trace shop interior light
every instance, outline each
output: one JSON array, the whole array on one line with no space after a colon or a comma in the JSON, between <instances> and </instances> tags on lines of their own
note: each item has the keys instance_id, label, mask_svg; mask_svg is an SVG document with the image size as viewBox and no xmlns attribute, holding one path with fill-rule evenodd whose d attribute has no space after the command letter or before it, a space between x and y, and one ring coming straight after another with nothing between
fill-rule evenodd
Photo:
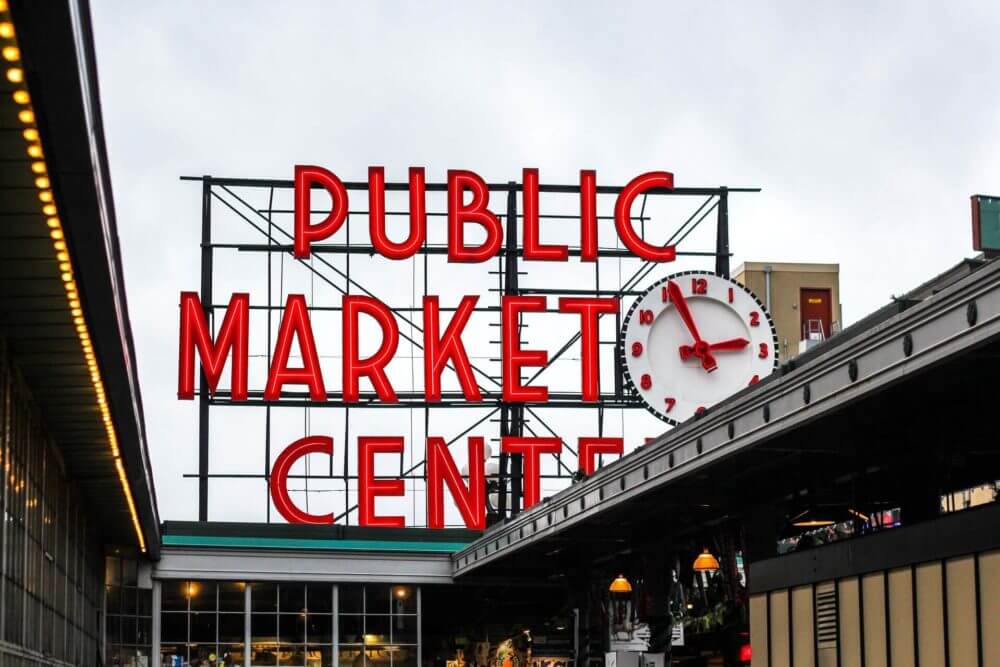
<instances>
[{"instance_id":1,"label":"shop interior light","mask_svg":"<svg viewBox=\"0 0 1000 667\"><path fill-rule=\"evenodd\" d=\"M400 600L404 600L408 598L410 594L409 588L402 586L397 586L393 591L394 597Z\"/></svg>"},{"instance_id":2,"label":"shop interior light","mask_svg":"<svg viewBox=\"0 0 1000 667\"><path fill-rule=\"evenodd\" d=\"M146 552L145 537L142 530L127 474L121 457L113 420L80 300L72 265L51 187L47 165L44 160L34 110L27 106L18 112L20 122L28 126L23 129L22 136L26 143L27 155L34 160L29 167L34 176L39 198L53 244L57 266L65 289L71 320L78 336L107 437L109 447L141 551ZM5 44L0 53L12 65L5 71L8 82L19 84L24 83L24 71L20 63L21 53L16 44ZM14 40L14 26L9 20L0 20L0 39ZM13 92L13 100L19 105L29 105L32 99L28 90L19 89ZM6 0L0 0L0 13L3 19L7 19L8 6ZM189 583L186 592L189 598L197 593L197 585Z\"/></svg>"},{"instance_id":3,"label":"shop interior light","mask_svg":"<svg viewBox=\"0 0 1000 667\"><path fill-rule=\"evenodd\" d=\"M794 516L790 521L792 526L800 528L816 528L834 525L836 522L832 517L819 515L811 509L807 509Z\"/></svg>"},{"instance_id":4,"label":"shop interior light","mask_svg":"<svg viewBox=\"0 0 1000 667\"><path fill-rule=\"evenodd\" d=\"M720 570L720 565L716 557L710 552L708 548L705 548L702 553L698 555L693 564L692 569L696 572L714 572Z\"/></svg>"},{"instance_id":5,"label":"shop interior light","mask_svg":"<svg viewBox=\"0 0 1000 667\"><path fill-rule=\"evenodd\" d=\"M620 573L611 583L609 587L609 592L614 593L632 593L632 587L630 583L624 575Z\"/></svg>"}]
</instances>

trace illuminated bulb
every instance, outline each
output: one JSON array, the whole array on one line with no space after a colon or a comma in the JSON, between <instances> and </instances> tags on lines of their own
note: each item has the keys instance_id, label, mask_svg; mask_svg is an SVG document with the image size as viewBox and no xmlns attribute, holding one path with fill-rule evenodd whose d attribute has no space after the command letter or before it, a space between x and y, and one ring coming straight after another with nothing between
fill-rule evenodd
<instances>
[{"instance_id":1,"label":"illuminated bulb","mask_svg":"<svg viewBox=\"0 0 1000 667\"><path fill-rule=\"evenodd\" d=\"M20 59L20 54L19 49L15 46L7 46L2 49L2 54L4 59L11 62L14 62Z\"/></svg>"},{"instance_id":2,"label":"illuminated bulb","mask_svg":"<svg viewBox=\"0 0 1000 667\"><path fill-rule=\"evenodd\" d=\"M61 230L57 229L50 229L50 237L55 240L63 239L63 234Z\"/></svg>"},{"instance_id":3,"label":"illuminated bulb","mask_svg":"<svg viewBox=\"0 0 1000 667\"><path fill-rule=\"evenodd\" d=\"M43 156L43 152L40 146L36 144L30 144L27 148L27 153L29 157L36 158L40 158Z\"/></svg>"},{"instance_id":4,"label":"illuminated bulb","mask_svg":"<svg viewBox=\"0 0 1000 667\"><path fill-rule=\"evenodd\" d=\"M9 9L7 0L0 0L0 12L5 12Z\"/></svg>"},{"instance_id":5,"label":"illuminated bulb","mask_svg":"<svg viewBox=\"0 0 1000 667\"><path fill-rule=\"evenodd\" d=\"M83 318L78 316L79 317L74 317L73 320L74 324L79 325L83 324L84 322Z\"/></svg>"},{"instance_id":6,"label":"illuminated bulb","mask_svg":"<svg viewBox=\"0 0 1000 667\"><path fill-rule=\"evenodd\" d=\"M61 225L60 221L58 217L51 217L47 219L47 225L51 228L55 229L60 227Z\"/></svg>"},{"instance_id":7,"label":"illuminated bulb","mask_svg":"<svg viewBox=\"0 0 1000 667\"><path fill-rule=\"evenodd\" d=\"M0 22L0 37L8 39L14 37L14 28L12 23L6 21L4 22Z\"/></svg>"},{"instance_id":8,"label":"illuminated bulb","mask_svg":"<svg viewBox=\"0 0 1000 667\"><path fill-rule=\"evenodd\" d=\"M44 174L47 170L46 165L44 161L39 161L32 163L31 168L32 171L37 174Z\"/></svg>"},{"instance_id":9,"label":"illuminated bulb","mask_svg":"<svg viewBox=\"0 0 1000 667\"><path fill-rule=\"evenodd\" d=\"M60 261L59 266L60 271L67 272L71 271L71 265L67 262L61 262Z\"/></svg>"},{"instance_id":10,"label":"illuminated bulb","mask_svg":"<svg viewBox=\"0 0 1000 667\"><path fill-rule=\"evenodd\" d=\"M30 96L28 92L24 90L18 90L13 92L13 98L16 103L22 105L30 103Z\"/></svg>"},{"instance_id":11,"label":"illuminated bulb","mask_svg":"<svg viewBox=\"0 0 1000 667\"><path fill-rule=\"evenodd\" d=\"M68 283L72 281L72 274L68 272L64 272L63 274L62 272L61 279L62 279L64 283Z\"/></svg>"},{"instance_id":12,"label":"illuminated bulb","mask_svg":"<svg viewBox=\"0 0 1000 667\"><path fill-rule=\"evenodd\" d=\"M23 109L18 113L18 117L21 122L25 124L29 124L34 123L35 119L34 112L30 109Z\"/></svg>"},{"instance_id":13,"label":"illuminated bulb","mask_svg":"<svg viewBox=\"0 0 1000 667\"><path fill-rule=\"evenodd\" d=\"M79 300L75 299L70 299L69 304L71 308L79 308L80 304Z\"/></svg>"},{"instance_id":14,"label":"illuminated bulb","mask_svg":"<svg viewBox=\"0 0 1000 667\"><path fill-rule=\"evenodd\" d=\"M28 128L23 131L22 135L25 140L31 142L37 142L39 139L39 134L36 128Z\"/></svg>"},{"instance_id":15,"label":"illuminated bulb","mask_svg":"<svg viewBox=\"0 0 1000 667\"><path fill-rule=\"evenodd\" d=\"M36 178L35 183L36 187L43 190L48 189L51 185L48 177L43 176Z\"/></svg>"},{"instance_id":16,"label":"illuminated bulb","mask_svg":"<svg viewBox=\"0 0 1000 667\"><path fill-rule=\"evenodd\" d=\"M23 82L23 71L21 68L14 67L7 69L6 76L9 82L13 83L18 84Z\"/></svg>"},{"instance_id":17,"label":"illuminated bulb","mask_svg":"<svg viewBox=\"0 0 1000 667\"><path fill-rule=\"evenodd\" d=\"M43 190L38 193L39 198L43 203L47 203L52 202L53 198L53 193L49 190Z\"/></svg>"},{"instance_id":18,"label":"illuminated bulb","mask_svg":"<svg viewBox=\"0 0 1000 667\"><path fill-rule=\"evenodd\" d=\"M68 261L68 254L65 252L58 252L57 255L57 260L61 262L66 261Z\"/></svg>"},{"instance_id":19,"label":"illuminated bulb","mask_svg":"<svg viewBox=\"0 0 1000 667\"><path fill-rule=\"evenodd\" d=\"M58 251L62 251L66 250L66 245L64 241L55 241L53 245L56 250Z\"/></svg>"}]
</instances>

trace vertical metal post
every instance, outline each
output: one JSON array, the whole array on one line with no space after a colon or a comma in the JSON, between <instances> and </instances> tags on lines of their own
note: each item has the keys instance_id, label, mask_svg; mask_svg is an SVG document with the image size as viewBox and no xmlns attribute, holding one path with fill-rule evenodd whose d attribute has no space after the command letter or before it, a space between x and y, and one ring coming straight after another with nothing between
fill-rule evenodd
<instances>
[{"instance_id":1,"label":"vertical metal post","mask_svg":"<svg viewBox=\"0 0 1000 667\"><path fill-rule=\"evenodd\" d=\"M519 291L518 280L517 190L515 182L511 181L508 186L505 247L504 252L503 295L517 295ZM514 517L520 512L523 484L523 456L518 454L509 455L510 467L510 485L511 491L510 516ZM505 410L502 410L501 435L521 436L523 432L523 418L524 410L522 405L505 405ZM517 330L519 335L520 327L518 322ZM501 473L505 472L501 464Z\"/></svg>"},{"instance_id":2,"label":"vertical metal post","mask_svg":"<svg viewBox=\"0 0 1000 667\"><path fill-rule=\"evenodd\" d=\"M251 662L252 632L252 624L251 604L252 602L251 593L252 586L250 582L246 582L244 588L244 667L250 667Z\"/></svg>"},{"instance_id":3,"label":"vertical metal post","mask_svg":"<svg viewBox=\"0 0 1000 667\"><path fill-rule=\"evenodd\" d=\"M417 586L416 591L417 617L417 654L416 667L422 667L422 648L423 644L422 639L422 591L421 587Z\"/></svg>"},{"instance_id":4,"label":"vertical metal post","mask_svg":"<svg viewBox=\"0 0 1000 667\"><path fill-rule=\"evenodd\" d=\"M333 584L333 599L333 667L339 667L339 585Z\"/></svg>"},{"instance_id":5,"label":"vertical metal post","mask_svg":"<svg viewBox=\"0 0 1000 667\"><path fill-rule=\"evenodd\" d=\"M206 175L203 179L202 208L201 273L201 285L200 298L210 327L214 329L214 318L212 289L213 255L211 244L211 178ZM207 379L202 369L200 381L199 404L199 521L208 521L209 431L209 403Z\"/></svg>"},{"instance_id":6,"label":"vertical metal post","mask_svg":"<svg viewBox=\"0 0 1000 667\"><path fill-rule=\"evenodd\" d=\"M718 275L728 278L730 275L729 244L728 211L728 187L721 186L719 196L719 202L717 211L716 265L715 270Z\"/></svg>"},{"instance_id":7,"label":"vertical metal post","mask_svg":"<svg viewBox=\"0 0 1000 667\"><path fill-rule=\"evenodd\" d=\"M161 621L162 593L162 583L158 578L152 581L151 607L152 613L152 628L150 665L162 664L162 660L160 656L161 636L162 632Z\"/></svg>"}]
</instances>

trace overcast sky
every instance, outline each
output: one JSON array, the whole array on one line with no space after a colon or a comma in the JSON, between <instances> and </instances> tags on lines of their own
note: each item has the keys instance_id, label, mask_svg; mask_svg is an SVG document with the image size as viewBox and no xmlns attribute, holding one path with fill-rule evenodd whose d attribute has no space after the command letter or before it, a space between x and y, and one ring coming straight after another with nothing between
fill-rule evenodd
<instances>
[{"instance_id":1,"label":"overcast sky","mask_svg":"<svg viewBox=\"0 0 1000 667\"><path fill-rule=\"evenodd\" d=\"M93 0L99 79L129 300L161 518L197 518L196 482L181 475L197 471L197 405L176 400L177 294L199 287L200 187L177 180L181 174L290 178L294 163L323 164L346 179L363 180L369 165L385 165L391 179L402 180L408 165L426 166L429 180L441 180L448 168L472 168L490 181L518 180L523 166L539 167L543 182L573 182L581 168L597 169L600 182L620 184L646 170L669 170L682 186L760 186L761 194L734 197L729 208L734 260L839 262L844 319L850 323L971 253L969 194L1000 191L1000 93L996 37L1000 32L1000 6L995 3L605 3L134 2ZM261 520L265 505L260 490L250 484L213 492L213 519ZM213 469L240 469L237 461L261 456L259 417L237 417L254 440L221 436L213 451ZM245 269L224 292L260 278L258 269Z\"/></svg>"}]
</instances>

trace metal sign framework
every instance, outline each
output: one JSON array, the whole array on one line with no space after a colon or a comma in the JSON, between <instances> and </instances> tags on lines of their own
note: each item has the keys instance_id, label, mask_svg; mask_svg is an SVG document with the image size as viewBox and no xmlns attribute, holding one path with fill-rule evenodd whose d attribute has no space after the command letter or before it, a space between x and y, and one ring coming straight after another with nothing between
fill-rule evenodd
<instances>
[{"instance_id":1,"label":"metal sign framework","mask_svg":"<svg viewBox=\"0 0 1000 667\"><path fill-rule=\"evenodd\" d=\"M208 395L203 373L198 391L199 413L198 473L184 476L198 479L199 521L209 520L209 482L213 479L256 478L271 482L271 411L280 408L342 408L346 443L352 407L422 411L426 430L432 411L471 406L488 408L485 414L446 442L450 446L487 422L499 423L498 436L558 435L539 413L538 406L503 402L500 393L500 378L472 364L478 380L482 382L483 403L469 404L460 391L443 391L441 401L427 403L421 391L398 391L398 403L380 403L373 392L362 392L359 403L347 403L338 397L314 403L305 392L283 390L277 403L263 400L263 391L250 389L248 400L235 403L225 390ZM275 207L275 195L294 188L292 180L225 178L206 176L181 178L202 183L200 298L214 331L217 311L226 311L225 299L214 300L215 261L221 252L261 253L267 257L267 303L251 305L251 310L266 310L268 363L273 348L272 313L281 311L285 304L272 300L273 260L277 256L305 267L311 278L343 294L374 294L352 274L351 259L370 257L376 252L372 245L350 243L351 219L367 222L368 210L349 210L345 242L313 244L311 261L293 258L292 232L275 220L294 211ZM499 320L499 295L604 296L626 300L642 294L641 283L657 265L643 260L638 269L612 289L602 289L599 270L595 270L593 287L549 285L543 288L520 286L523 249L518 240L518 203L521 183L513 182L488 184L490 193L504 195L507 204L503 213L494 211L505 227L504 244L490 273L497 276L495 305L480 300L473 313L494 313ZM235 405L264 407L266 423L264 469L259 473L209 472L211 408ZM638 215L631 218L645 240L648 197L697 198L700 203L672 233L665 245L680 245L710 214L715 213L715 249L710 251L677 251L678 257L689 256L713 261L716 274L730 276L728 198L731 193L759 192L759 188L679 188L649 191L642 198ZM606 409L644 409L645 405L632 394L624 381L620 354L614 354L613 390L601 392L596 402L583 402L578 392L550 392L546 407L597 411L598 434L602 436ZM498 500L489 510L491 522L514 517L521 511L523 496L523 462L520 455L500 453L498 475L489 483ZM213 207L221 207L261 239L259 243L235 243L218 240L213 228ZM447 254L446 245L425 242L413 259L422 263L424 296L428 294L429 257ZM566 353L581 338L578 330L524 381L529 385ZM343 474L334 475L332 462L327 475L288 475L294 479L340 479L346 488L358 476L349 474L345 446ZM422 330L414 318L415 309L388 305L397 320L419 334ZM540 184L541 194L580 194L580 185ZM580 474L557 456L557 471L542 478L577 479ZM627 249L600 247L595 265L606 259L634 257ZM349 523L357 507L345 492L343 509L335 513L335 522ZM422 479L423 460L404 468L401 458L399 479ZM622 317L621 308L615 316L615 340L599 339L599 345L617 346ZM368 182L344 182L348 192L364 192L367 201ZM384 185L388 193L408 191L408 183L395 182ZM622 186L597 186L598 195L617 195ZM427 193L447 191L447 183L426 183ZM568 219L575 215L539 213L540 220ZM401 328L400 337L421 349L420 337L410 338ZM340 311L340 307L309 305L311 311ZM444 217L446 213L428 208L427 218ZM266 195L267 206L254 206L250 201ZM389 216L407 216L409 211L386 211ZM580 247L569 247L569 256L580 256ZM564 441L563 448L575 457L575 449ZM268 494L266 518L271 523L271 506ZM335 256L344 256L343 267L334 262ZM538 433L531 422L535 422L545 433Z\"/></svg>"}]
</instances>

